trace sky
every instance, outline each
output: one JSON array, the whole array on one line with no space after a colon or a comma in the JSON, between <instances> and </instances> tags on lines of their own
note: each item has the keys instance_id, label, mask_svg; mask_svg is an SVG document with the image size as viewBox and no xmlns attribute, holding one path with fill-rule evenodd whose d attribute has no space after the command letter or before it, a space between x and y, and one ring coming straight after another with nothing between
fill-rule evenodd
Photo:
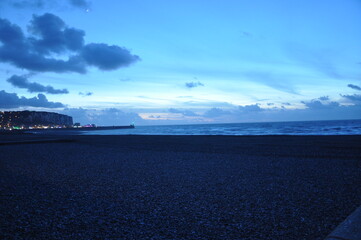
<instances>
[{"instance_id":1,"label":"sky","mask_svg":"<svg viewBox=\"0 0 361 240\"><path fill-rule=\"evenodd\" d=\"M56 1L34 0L0 0L0 111L27 110L56 112L69 115L82 124L94 123L98 125L121 125L133 123L141 125L217 123L284 121L361 119L361 1L357 0L252 0L184 0L180 1L158 0L60 0Z\"/></svg>"}]
</instances>

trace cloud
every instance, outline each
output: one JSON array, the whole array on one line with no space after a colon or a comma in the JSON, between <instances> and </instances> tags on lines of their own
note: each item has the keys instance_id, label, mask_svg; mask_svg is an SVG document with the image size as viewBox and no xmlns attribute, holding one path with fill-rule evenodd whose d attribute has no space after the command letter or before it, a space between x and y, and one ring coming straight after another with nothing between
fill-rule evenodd
<instances>
[{"instance_id":1,"label":"cloud","mask_svg":"<svg viewBox=\"0 0 361 240\"><path fill-rule=\"evenodd\" d=\"M74 51L80 50L84 44L84 40L85 32L81 30L67 27L63 20L56 16L52 14L46 13L46 14L39 16L34 15L28 30L35 36L40 38L38 39L33 37L29 39L33 46L36 51L43 54L58 53L62 53L69 50Z\"/></svg>"},{"instance_id":2,"label":"cloud","mask_svg":"<svg viewBox=\"0 0 361 240\"><path fill-rule=\"evenodd\" d=\"M262 110L261 106L260 108L258 104L255 104L251 105L239 106L239 110L243 113L248 113L252 112L252 113L256 112L260 112L264 110L263 108Z\"/></svg>"},{"instance_id":3,"label":"cloud","mask_svg":"<svg viewBox=\"0 0 361 240\"><path fill-rule=\"evenodd\" d=\"M158 116L150 115L149 118L152 119L161 119L161 116L157 115Z\"/></svg>"},{"instance_id":4,"label":"cloud","mask_svg":"<svg viewBox=\"0 0 361 240\"><path fill-rule=\"evenodd\" d=\"M203 108L216 107L222 108L220 107L227 108L232 108L236 106L232 104L227 102L221 102L204 99L194 99L196 100L186 101L181 103L192 108L195 107L200 108L205 107ZM192 96L189 96L189 98L192 98Z\"/></svg>"},{"instance_id":5,"label":"cloud","mask_svg":"<svg viewBox=\"0 0 361 240\"><path fill-rule=\"evenodd\" d=\"M288 106L291 106L291 104L287 102L285 102L281 104Z\"/></svg>"},{"instance_id":6,"label":"cloud","mask_svg":"<svg viewBox=\"0 0 361 240\"><path fill-rule=\"evenodd\" d=\"M268 108L262 108L257 104L241 106L241 110L234 108L198 108L199 111L204 111L204 114L200 114L196 117L176 116L172 113L181 113L185 110L181 109L138 109L139 112L142 112L147 119L144 119L136 113L118 109L112 108L104 110L87 109L81 108L67 108L57 112L72 116L75 122L79 122L83 124L92 123L99 125L128 125L134 121L136 125L182 124L208 123L212 122L217 123L256 122L289 121L324 120L351 119L358 119L361 113L361 104L350 105L330 104L322 102L317 99L304 102L310 106L302 109L289 109L280 107ZM316 101L325 106L317 106L314 102ZM162 115L158 115L161 110Z\"/></svg>"},{"instance_id":7,"label":"cloud","mask_svg":"<svg viewBox=\"0 0 361 240\"><path fill-rule=\"evenodd\" d=\"M109 108L107 109L101 110L95 114L91 115L95 123L103 125L128 125L134 122L140 123L143 120L137 113L125 112L119 109L113 108Z\"/></svg>"},{"instance_id":8,"label":"cloud","mask_svg":"<svg viewBox=\"0 0 361 240\"><path fill-rule=\"evenodd\" d=\"M340 95L343 97L347 99L352 101L353 102L361 102L361 95L359 94L354 94L352 95Z\"/></svg>"},{"instance_id":9,"label":"cloud","mask_svg":"<svg viewBox=\"0 0 361 240\"><path fill-rule=\"evenodd\" d=\"M15 93L8 93L1 89L0 94L0 108L8 108L29 107L33 107L54 108L61 108L66 106L59 102L51 102L47 100L46 96L42 94L38 94L37 97L30 98L20 97Z\"/></svg>"},{"instance_id":10,"label":"cloud","mask_svg":"<svg viewBox=\"0 0 361 240\"><path fill-rule=\"evenodd\" d=\"M276 104L272 103L267 103L268 106L274 106Z\"/></svg>"},{"instance_id":11,"label":"cloud","mask_svg":"<svg viewBox=\"0 0 361 240\"><path fill-rule=\"evenodd\" d=\"M211 120L214 122L241 122L248 121L246 122L256 121L260 119L262 119L262 117L266 111L265 109L261 108L260 108L258 104L254 104L252 105L238 106L238 108L229 110L224 110L220 108L215 108L215 107L208 110L203 114L203 117L208 118L206 119Z\"/></svg>"},{"instance_id":12,"label":"cloud","mask_svg":"<svg viewBox=\"0 0 361 240\"><path fill-rule=\"evenodd\" d=\"M44 0L2 0L0 6L4 7L4 5L16 8L21 8L19 9L26 8L40 8L40 9L44 7L46 3Z\"/></svg>"},{"instance_id":13,"label":"cloud","mask_svg":"<svg viewBox=\"0 0 361 240\"><path fill-rule=\"evenodd\" d=\"M29 82L26 76L22 76L14 75L9 78L6 80L10 83L15 87L27 89L27 91L31 93L36 92L42 92L52 94L65 94L69 93L67 89L54 89L51 85L45 86L35 82Z\"/></svg>"},{"instance_id":14,"label":"cloud","mask_svg":"<svg viewBox=\"0 0 361 240\"><path fill-rule=\"evenodd\" d=\"M32 36L26 38L20 27L9 22L8 20L0 18L0 44L0 62L7 62L19 68L41 72L52 72L63 73L67 72L86 73L88 67L93 66L103 70L113 70L127 66L140 60L138 56L131 54L129 50L115 45L110 46L103 43L96 43L84 44L85 31L73 28L68 28L61 18L49 13L39 16L34 15L28 30ZM59 55L59 59L54 57Z\"/></svg>"},{"instance_id":15,"label":"cloud","mask_svg":"<svg viewBox=\"0 0 361 240\"><path fill-rule=\"evenodd\" d=\"M353 89L361 91L361 87L357 86L358 85L348 84L347 86Z\"/></svg>"},{"instance_id":16,"label":"cloud","mask_svg":"<svg viewBox=\"0 0 361 240\"><path fill-rule=\"evenodd\" d=\"M22 31L21 28L16 25L11 24L8 20L0 18L0 40L4 45L8 45L12 46L21 45L23 40L24 40L24 36Z\"/></svg>"},{"instance_id":17,"label":"cloud","mask_svg":"<svg viewBox=\"0 0 361 240\"><path fill-rule=\"evenodd\" d=\"M94 94L91 92L86 92L82 93L84 92L79 92L79 95L84 96L90 96Z\"/></svg>"},{"instance_id":18,"label":"cloud","mask_svg":"<svg viewBox=\"0 0 361 240\"><path fill-rule=\"evenodd\" d=\"M189 82L185 83L185 86L188 88L193 88L201 86L204 86L204 84L198 81L199 82Z\"/></svg>"},{"instance_id":19,"label":"cloud","mask_svg":"<svg viewBox=\"0 0 361 240\"><path fill-rule=\"evenodd\" d=\"M242 37L248 38L253 36L252 33L251 33L247 31L240 31L241 38Z\"/></svg>"},{"instance_id":20,"label":"cloud","mask_svg":"<svg viewBox=\"0 0 361 240\"><path fill-rule=\"evenodd\" d=\"M330 120L353 119L359 119L359 116L361 116L361 104L357 105L350 105L346 106L342 105L337 104L331 104L331 106L318 106L309 108L301 109L274 109L266 110L260 113L259 112L260 116L250 118L249 121L301 121L324 120Z\"/></svg>"},{"instance_id":21,"label":"cloud","mask_svg":"<svg viewBox=\"0 0 361 240\"><path fill-rule=\"evenodd\" d=\"M324 96L317 98L322 101L328 101L329 100L329 96Z\"/></svg>"},{"instance_id":22,"label":"cloud","mask_svg":"<svg viewBox=\"0 0 361 240\"><path fill-rule=\"evenodd\" d=\"M239 106L239 110L231 110L227 111L219 108L213 108L205 112L203 116L209 121L221 123L224 122L260 122L283 121L330 120L331 119L358 119L361 113L361 104L349 105L345 106L341 105L337 102L327 101L329 102L322 102L316 98L312 100L302 102L308 107L304 109L288 109L283 107L271 108L262 108L256 104L243 106ZM358 99L361 101L361 94Z\"/></svg>"},{"instance_id":23,"label":"cloud","mask_svg":"<svg viewBox=\"0 0 361 240\"><path fill-rule=\"evenodd\" d=\"M173 108L170 108L168 111L171 113L178 113L183 115L184 116L194 117L195 116L199 116L199 115L190 110L181 110Z\"/></svg>"},{"instance_id":24,"label":"cloud","mask_svg":"<svg viewBox=\"0 0 361 240\"><path fill-rule=\"evenodd\" d=\"M231 113L232 112L228 111L218 108L211 108L211 109L206 111L203 115L204 117L211 118L215 118L220 117L226 115L230 115Z\"/></svg>"},{"instance_id":25,"label":"cloud","mask_svg":"<svg viewBox=\"0 0 361 240\"><path fill-rule=\"evenodd\" d=\"M89 1L81 0L69 0L69 2L72 6L80 8L88 8L90 7L90 3Z\"/></svg>"},{"instance_id":26,"label":"cloud","mask_svg":"<svg viewBox=\"0 0 361 240\"><path fill-rule=\"evenodd\" d=\"M271 72L263 71L253 71L249 72L246 72L242 74L244 76L248 78L252 81L258 82L275 89L281 91L293 94L298 94L296 90L294 88L287 79L287 77L285 76L278 76L278 75Z\"/></svg>"},{"instance_id":27,"label":"cloud","mask_svg":"<svg viewBox=\"0 0 361 240\"><path fill-rule=\"evenodd\" d=\"M332 61L332 52L327 49L313 49L301 44L292 43L284 47L285 52L288 57L293 61L298 64L300 64L311 69L313 69L327 76L332 78L339 79L343 77L335 66L335 65Z\"/></svg>"},{"instance_id":28,"label":"cloud","mask_svg":"<svg viewBox=\"0 0 361 240\"><path fill-rule=\"evenodd\" d=\"M113 108L109 108L101 110L97 110L80 108L66 108L58 113L60 113L72 116L75 122L79 122L84 125L84 124L88 124L93 123L100 126L108 126L125 125L129 125L134 122L138 124L144 123L145 120L140 117L137 113L125 112L119 109Z\"/></svg>"},{"instance_id":29,"label":"cloud","mask_svg":"<svg viewBox=\"0 0 361 240\"><path fill-rule=\"evenodd\" d=\"M43 9L52 6L64 6L64 3L77 8L89 8L90 6L90 1L82 0L72 0L62 1L50 0L52 1L46 0L1 0L0 5L1 6L3 7L8 6L21 9L29 9L27 8L34 9Z\"/></svg>"},{"instance_id":30,"label":"cloud","mask_svg":"<svg viewBox=\"0 0 361 240\"><path fill-rule=\"evenodd\" d=\"M134 62L141 60L139 57L130 53L129 50L114 45L110 46L106 44L100 44L92 43L85 46L82 50L81 54L82 58L86 61L86 63L90 65L95 66L102 70L114 70L118 68L128 66Z\"/></svg>"},{"instance_id":31,"label":"cloud","mask_svg":"<svg viewBox=\"0 0 361 240\"><path fill-rule=\"evenodd\" d=\"M308 101L301 101L301 103L302 103L308 107L310 109L315 109L319 110L326 109L331 109L339 107L341 105L337 102L331 101L332 102L322 103L321 101L313 99L314 100Z\"/></svg>"},{"instance_id":32,"label":"cloud","mask_svg":"<svg viewBox=\"0 0 361 240\"><path fill-rule=\"evenodd\" d=\"M74 123L79 123L77 122L84 124L90 123L88 114L88 110L80 107L78 108L65 108L61 111L59 111L59 113L67 115L74 117L73 118Z\"/></svg>"}]
</instances>

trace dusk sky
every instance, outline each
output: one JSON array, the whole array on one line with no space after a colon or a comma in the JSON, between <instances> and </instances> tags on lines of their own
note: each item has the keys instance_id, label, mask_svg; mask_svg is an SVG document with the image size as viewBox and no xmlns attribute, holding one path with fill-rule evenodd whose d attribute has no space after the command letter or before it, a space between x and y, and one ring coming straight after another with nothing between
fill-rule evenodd
<instances>
[{"instance_id":1,"label":"dusk sky","mask_svg":"<svg viewBox=\"0 0 361 240\"><path fill-rule=\"evenodd\" d=\"M241 0L184 0L180 1L160 0L95 0L91 1L77 0L48 1L44 0L0 0L0 110L36 110L57 112L73 116L75 122L103 125L127 125L133 122L137 125L162 124L217 123L273 121L361 119L361 1L357 0L255 0L251 1Z\"/></svg>"}]
</instances>

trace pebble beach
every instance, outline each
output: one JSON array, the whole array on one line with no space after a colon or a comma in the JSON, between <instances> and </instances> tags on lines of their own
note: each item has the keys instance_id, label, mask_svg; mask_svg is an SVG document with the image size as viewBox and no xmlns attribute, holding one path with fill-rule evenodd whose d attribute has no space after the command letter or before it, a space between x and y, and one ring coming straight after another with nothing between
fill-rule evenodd
<instances>
[{"instance_id":1,"label":"pebble beach","mask_svg":"<svg viewBox=\"0 0 361 240\"><path fill-rule=\"evenodd\" d=\"M323 239L341 222L361 204L361 135L347 136L139 136L133 135L115 136L19 135L0 135L0 239L253 239Z\"/></svg>"}]
</instances>

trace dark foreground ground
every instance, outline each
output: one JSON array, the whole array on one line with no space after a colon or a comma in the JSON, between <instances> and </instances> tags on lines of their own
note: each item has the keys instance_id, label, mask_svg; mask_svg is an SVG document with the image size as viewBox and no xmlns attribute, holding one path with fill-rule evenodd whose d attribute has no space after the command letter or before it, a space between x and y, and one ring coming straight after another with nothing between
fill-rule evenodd
<instances>
[{"instance_id":1,"label":"dark foreground ground","mask_svg":"<svg viewBox=\"0 0 361 240\"><path fill-rule=\"evenodd\" d=\"M0 136L0 239L253 239L322 239L361 204L361 136L252 136L248 137L216 136L63 136L74 142L62 142L1 145L1 142L38 138L30 135L7 136ZM40 136L53 139L60 137Z\"/></svg>"}]
</instances>

